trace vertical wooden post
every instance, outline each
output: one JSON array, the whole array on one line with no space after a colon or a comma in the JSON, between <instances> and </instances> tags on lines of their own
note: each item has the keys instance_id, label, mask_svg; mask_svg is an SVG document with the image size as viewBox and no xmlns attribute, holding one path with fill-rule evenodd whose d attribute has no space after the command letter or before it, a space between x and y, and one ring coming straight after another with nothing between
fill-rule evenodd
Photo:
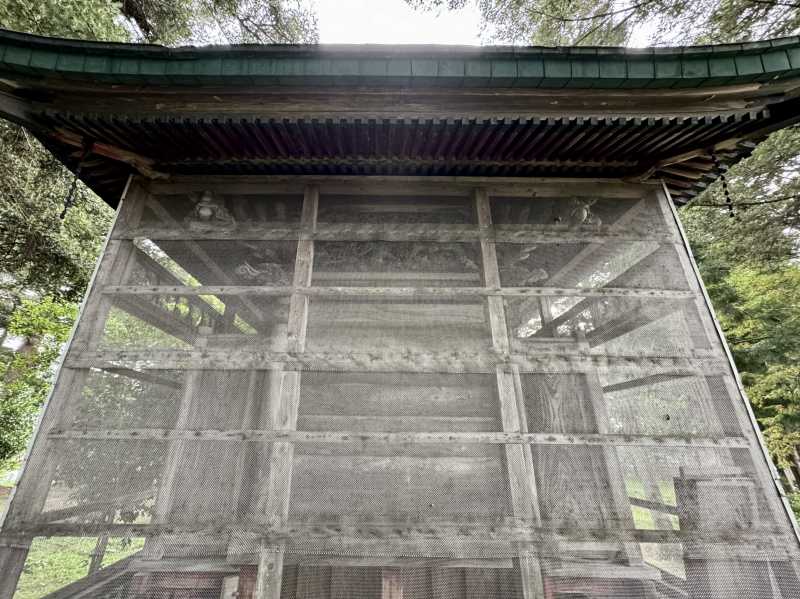
<instances>
[{"instance_id":1,"label":"vertical wooden post","mask_svg":"<svg viewBox=\"0 0 800 599\"><path fill-rule=\"evenodd\" d=\"M272 442L268 483L265 492L264 516L268 527L273 530L280 530L286 526L288 519L294 452L293 442ZM306 186L301 219L302 234L298 244L293 283L295 289L310 286L313 268L314 247L313 236L316 229L319 195L317 186ZM285 543L265 540L261 544L254 599L279 599L281 589ZM300 393L300 371L283 372L278 401L271 404L270 424L273 430L294 430L296 425ZM289 353L304 353L309 307L309 296L295 292L291 295L287 335Z\"/></svg>"},{"instance_id":2,"label":"vertical wooden post","mask_svg":"<svg viewBox=\"0 0 800 599\"><path fill-rule=\"evenodd\" d=\"M402 571L400 568L390 567L385 567L382 571L382 590L381 599L403 599Z\"/></svg>"},{"instance_id":3,"label":"vertical wooden post","mask_svg":"<svg viewBox=\"0 0 800 599\"><path fill-rule=\"evenodd\" d=\"M101 569L109 538L106 534L102 536L98 537L93 553L91 555L91 560L88 568L88 572L90 575Z\"/></svg>"},{"instance_id":4,"label":"vertical wooden post","mask_svg":"<svg viewBox=\"0 0 800 599\"><path fill-rule=\"evenodd\" d=\"M159 483L159 488L154 507L154 523L168 524L174 500L176 479L187 448L187 441L183 439L169 441L166 458ZM202 374L201 370L186 370L184 376L182 395L178 406L178 410L173 430L186 430L194 403L198 401L198 387ZM143 554L149 558L158 559L163 557L165 541L161 536L148 539ZM212 331L207 327L199 327L198 335L195 342L195 346L201 349L207 346L207 336Z\"/></svg>"},{"instance_id":5,"label":"vertical wooden post","mask_svg":"<svg viewBox=\"0 0 800 599\"><path fill-rule=\"evenodd\" d=\"M18 537L6 536L0 538L0 599L13 599L18 581L23 569L31 544L31 539Z\"/></svg>"},{"instance_id":6,"label":"vertical wooden post","mask_svg":"<svg viewBox=\"0 0 800 599\"><path fill-rule=\"evenodd\" d=\"M540 520L535 477L532 459L526 459L526 451L530 455L530 446L518 444L508 444L504 446L513 513L518 525L540 525ZM499 289L501 285L495 245L490 233L492 224L490 203L486 189L477 189L474 196L476 212L479 224L484 286L489 289ZM503 432L522 432L521 417L513 369L510 364L506 366L499 365L496 371L497 387ZM519 545L519 562L521 571L524 599L543 599L544 588L538 554L528 542ZM510 352L510 348L504 303L502 296L487 296L487 312L491 331L493 349L507 359Z\"/></svg>"}]
</instances>

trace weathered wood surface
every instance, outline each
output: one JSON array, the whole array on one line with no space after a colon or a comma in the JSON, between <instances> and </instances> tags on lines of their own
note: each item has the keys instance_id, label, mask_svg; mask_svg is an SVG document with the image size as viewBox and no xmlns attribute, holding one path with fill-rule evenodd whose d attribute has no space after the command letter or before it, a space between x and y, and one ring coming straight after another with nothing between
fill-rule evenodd
<instances>
[{"instance_id":1,"label":"weathered wood surface","mask_svg":"<svg viewBox=\"0 0 800 599\"><path fill-rule=\"evenodd\" d=\"M498 574L480 571L494 555L493 571L513 565L527 599L542 599L552 576L646 581L658 571L643 565L639 543L682 544L685 556L739 559L750 546L755 560L798 559L778 513L750 528L671 530L677 507L661 496L655 474L642 482L644 496L628 497L628 463L656 455L694 455L688 450L709 449L722 456L750 456L755 442L741 411L729 410L732 380L727 362L700 342L711 333L704 315L685 323L695 330L684 353L609 344L687 306L703 309L696 284L659 287L646 276L669 254L683 251L670 227L648 238L649 187L633 187L614 192L614 185L477 180L445 190L436 182L406 180L388 190L379 182L338 179L310 178L299 184L292 180L187 181L150 186L166 196L144 199L163 208L171 194L211 188L257 198L276 189L304 191L304 203L289 210L296 226L284 222L213 232L184 231L176 211L154 211L164 224L147 227L134 214L118 232L104 266L108 285L93 297L95 308L83 338L90 343L70 352L65 372L79 380L90 367L181 390L175 422L150 414L135 422L88 423L66 412L41 436L54 448L69 446L118 447L137 441L167 448L153 520L134 525L100 521L96 514L148 498L130 493L43 512L38 503L13 520L13 531L23 535L145 536L149 540L140 562L144 573L159 573L159 545L184 536L183 549L207 547L226 559L197 561L185 571L250 575L257 599L278 599L283 585L302 597L310 594L320 568L334 568L324 593L344 596L350 567L384 568L377 587L386 598L399 599L415 580L407 555L419 556L421 566L450 562L450 570L471 568L459 583L477 596L498 584ZM141 321L196 344L191 350L96 351L92 340L113 303ZM534 193L573 193L613 198L621 204L609 224L547 225ZM608 408L656 388L657 402L682 401L679 394L691 394L689 406L709 426L684 433L673 424L646 429L628 428L637 411L623 404L611 425ZM470 241L469 262L431 260L418 268L370 257L359 271L361 242L388 240L397 246ZM278 287L257 278L236 280L224 254L239 241L284 239L276 263L291 263ZM160 247L195 278L215 285L187 286L150 258L153 285L130 284L134 233L167 239ZM404 196L429 193L447 203L453 195L471 203L470 224L375 224L370 218L390 214L402 222L420 208ZM208 307L207 295L219 298L212 328L182 329L150 303L163 297ZM542 261L566 244L547 279L504 287L503 247L507 242L510 254ZM345 193L358 224L321 222L319 207L328 194ZM509 326L517 301L545 332L522 348ZM590 328L551 339L557 328L591 308ZM321 261L323 250L345 240L354 242L342 260ZM631 508L650 511L658 530L637 530ZM575 296L577 304L554 317L555 301ZM255 323L247 335L231 326L238 317ZM83 401L79 385L66 391L69 405ZM232 215L248 216L235 197L227 204ZM509 206L492 206L492 193L510 196ZM34 489L46 497L52 480L47 476ZM692 276L684 259L680 265L678 282ZM538 257L521 244L534 243L544 249ZM772 482L761 472L753 477L763 488ZM275 336L285 339L281 348L266 342ZM692 387L670 388L693 376ZM448 574L439 573L431 585L443 584ZM183 571L171 558L161 566ZM716 376L725 392L709 388ZM364 210L379 193L374 213Z\"/></svg>"},{"instance_id":2,"label":"weathered wood surface","mask_svg":"<svg viewBox=\"0 0 800 599\"><path fill-rule=\"evenodd\" d=\"M388 351L333 353L308 351L301 355L269 350L213 350L201 351L149 350L74 352L67 356L66 367L75 369L96 368L128 368L136 370L210 369L215 370L268 369L275 363L283 363L294 369L318 371L455 373L491 373L498 364L511 363L518 365L522 372L548 372L559 373L582 372L595 368L612 369L622 375L628 374L632 377L690 371L698 373L727 375L730 371L725 360L714 357L665 356L661 354L639 356L604 352L594 352L588 355L579 348L560 347L551 352L545 348L533 347L524 354L513 353L506 359L486 353L465 352L439 353L421 352L397 353Z\"/></svg>"},{"instance_id":3,"label":"weathered wood surface","mask_svg":"<svg viewBox=\"0 0 800 599\"><path fill-rule=\"evenodd\" d=\"M760 553L767 559L800 559L800 552L792 541L792 533L784 526L761 526L743 531L711 531L643 530L619 528L573 527L561 529L518 524L471 524L466 528L462 522L372 523L356 526L319 524L306 526L294 524L280 530L256 522L237 526L223 525L214 527L143 524L101 524L61 523L29 525L23 531L26 536L96 536L105 534L111 537L147 537L164 534L208 534L229 535L234 531L243 531L260 536L272 543L287 542L287 551L296 552L303 546L303 553L314 553L309 547L325 548L339 554L364 555L396 555L397 550L418 543L418 547L439 547L439 551L418 551L418 555L448 556L462 549L465 556L470 554L470 543L475 542L477 547L492 547L496 550L490 554L502 557L515 557L518 552L514 543L527 543L555 547L554 543L563 543L565 547L578 542L581 551L591 550L593 543L600 549L606 549L619 542L651 543L691 543L694 555L701 556L705 546L721 555L737 555L751 547L755 560Z\"/></svg>"},{"instance_id":4,"label":"weathered wood surface","mask_svg":"<svg viewBox=\"0 0 800 599\"><path fill-rule=\"evenodd\" d=\"M359 195L403 195L414 194L434 196L438 195L471 197L475 187L483 187L492 195L529 198L535 195L544 195L556 197L577 196L639 199L643 189L657 188L659 183L626 184L619 180L604 178L589 178L583 179L548 177L527 177L523 178L503 177L409 176L247 176L227 176L222 180L217 176L173 176L169 182L146 181L146 189L152 194L181 194L210 190L217 193L228 193L246 195L262 195L272 193L301 193L307 185L317 185L323 194L340 193Z\"/></svg>"},{"instance_id":5,"label":"weathered wood surface","mask_svg":"<svg viewBox=\"0 0 800 599\"><path fill-rule=\"evenodd\" d=\"M195 287L162 285L155 286L123 285L103 287L102 293L110 295L156 295L189 296L215 295L226 296L248 295L276 297L287 296L294 293L316 297L350 297L361 298L380 297L391 298L395 297L446 298L496 296L506 296L517 297L538 296L615 297L630 297L656 299L687 299L691 297L690 291L638 288L604 287L593 288L579 287L389 287L355 287L335 286L293 287L277 286L273 287L232 285L228 286L199 286Z\"/></svg>"},{"instance_id":6,"label":"weathered wood surface","mask_svg":"<svg viewBox=\"0 0 800 599\"><path fill-rule=\"evenodd\" d=\"M453 225L428 223L408 224L354 223L343 224L321 223L312 234L297 226L243 225L234 230L212 230L200 232L183 228L149 225L141 225L135 228L114 231L113 239L122 241L142 239L200 241L208 240L279 241L306 239L325 241L394 241L467 242L479 240L481 233L475 225ZM674 236L655 231L630 229L619 231L608 225L574 227L527 224L512 225L495 225L485 234L491 239L499 243L525 244L532 243L583 243L606 244L642 242L644 240L667 244L677 243Z\"/></svg>"},{"instance_id":7,"label":"weathered wood surface","mask_svg":"<svg viewBox=\"0 0 800 599\"><path fill-rule=\"evenodd\" d=\"M295 445L291 442L275 440L271 445L268 480L260 508L265 522L272 526L283 527L288 522L295 465ZM262 538L260 546L259 560L253 599L279 599L281 594L285 549L284 542L275 543ZM301 389L301 373L296 371L281 373L281 383L271 407L270 418L271 429L281 431L291 431L296 429ZM291 296L287 332L288 348L291 353L301 353L305 351L309 312L309 298L298 294ZM295 288L308 287L311 283L314 260L314 241L300 239L298 243L293 282ZM313 233L317 225L319 202L319 190L315 185L305 187L300 224L307 231Z\"/></svg>"},{"instance_id":8,"label":"weathered wood surface","mask_svg":"<svg viewBox=\"0 0 800 599\"><path fill-rule=\"evenodd\" d=\"M330 432L242 429L231 430L203 429L182 430L168 429L88 430L64 430L56 429L48 434L48 438L56 439L115 440L184 440L201 441L264 442L281 441L299 443L358 443L395 444L402 445L410 443L461 445L465 443L490 444L569 445L575 446L592 445L667 447L748 448L751 441L741 437L711 437L697 436L578 433L571 434L504 431L500 432L382 432L352 431Z\"/></svg>"}]
</instances>

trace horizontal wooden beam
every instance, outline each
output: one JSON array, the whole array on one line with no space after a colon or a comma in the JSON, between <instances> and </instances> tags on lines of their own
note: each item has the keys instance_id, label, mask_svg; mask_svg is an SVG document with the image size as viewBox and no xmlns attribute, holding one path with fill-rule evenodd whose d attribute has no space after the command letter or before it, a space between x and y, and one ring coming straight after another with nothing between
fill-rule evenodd
<instances>
[{"instance_id":1,"label":"horizontal wooden beam","mask_svg":"<svg viewBox=\"0 0 800 599\"><path fill-rule=\"evenodd\" d=\"M301 443L370 444L407 444L411 443L432 444L499 444L632 446L655 447L685 447L722 449L751 447L748 439L741 437L717 437L662 435L528 433L516 432L414 432L290 431L251 429L220 430L210 429L177 430L173 429L95 429L91 430L55 429L48 434L48 439L91 440L164 440L255 442L269 442L280 441Z\"/></svg>"},{"instance_id":2,"label":"horizontal wooden beam","mask_svg":"<svg viewBox=\"0 0 800 599\"><path fill-rule=\"evenodd\" d=\"M480 287L394 287L386 286L378 287L328 286L310 287L276 286L200 286L194 287L165 285L153 286L124 285L126 286L107 286L102 289L104 294L125 295L140 295L199 296L203 295L234 296L250 295L275 297L289 296L295 293L317 297L361 297L365 298L380 297L396 298L415 297L446 298L494 296L527 297L531 296L628 297L658 299L689 299L693 297L692 292L686 291L640 288L605 287L591 288L567 287L504 287L500 288Z\"/></svg>"},{"instance_id":3,"label":"horizontal wooden beam","mask_svg":"<svg viewBox=\"0 0 800 599\"><path fill-rule=\"evenodd\" d=\"M273 369L276 363L283 363L287 369L317 371L453 373L493 373L498 365L516 364L522 373L575 373L612 369L616 373L634 378L658 374L668 374L690 370L707 375L718 374L730 374L730 367L722 357L700 357L598 353L587 354L579 347L558 347L558 353L549 348L504 356L487 352L407 353L385 352L363 353L323 353L307 352L300 354L262 350L205 350L73 351L66 357L65 366L69 368L130 368L136 370L207 370Z\"/></svg>"},{"instance_id":4,"label":"horizontal wooden beam","mask_svg":"<svg viewBox=\"0 0 800 599\"><path fill-rule=\"evenodd\" d=\"M156 240L196 240L279 241L306 239L321 241L385 241L474 242L482 238L502 243L599 243L617 243L651 241L676 244L677 240L671 233L660 231L615 230L612 225L570 227L566 225L542 225L530 224L508 225L494 225L482 230L476 225L458 225L422 223L412 224L363 223L329 224L319 223L316 232L305 231L298 225L268 225L260 226L249 224L230 230L193 231L182 227L140 226L128 229L121 228L113 234L113 239L128 240L144 238Z\"/></svg>"},{"instance_id":5,"label":"horizontal wooden beam","mask_svg":"<svg viewBox=\"0 0 800 599\"><path fill-rule=\"evenodd\" d=\"M461 558L451 559L439 557L425 557L419 558L396 556L343 556L319 554L293 553L284 555L283 566L305 565L343 567L396 567L413 568L420 567L453 568L508 569L514 568L513 560L509 558ZM140 572L209 572L239 574L239 567L243 565L255 565L259 562L255 553L247 555L237 556L235 560L220 558L191 558L137 559L130 569Z\"/></svg>"},{"instance_id":6,"label":"horizontal wooden beam","mask_svg":"<svg viewBox=\"0 0 800 599\"><path fill-rule=\"evenodd\" d=\"M119 524L99 523L32 523L16 526L12 532L32 537L67 536L151 537L161 535L227 535L234 533L255 535L270 542L287 542L287 554L312 543L318 546L323 543L328 547L347 546L361 549L350 554L375 555L367 552L371 546L391 544L398 552L406 544L437 542L452 551L469 543L496 543L500 547L521 542L543 545L545 555L554 543L580 542L605 544L609 542L686 543L685 554L702 554L706 547L722 553L730 549L735 552L748 546L753 553L766 552L774 559L799 559L800 553L786 528L764 526L741 529L721 529L712 531L642 530L618 527L596 528L573 527L561 529L519 524L474 524L433 522L369 524L351 527L338 524L310 523L306 525L292 525L282 529L259 523L213 526L205 524L194 526L166 524ZM563 556L558 550L549 550L553 558ZM513 557L513 552L505 556L498 552L497 557Z\"/></svg>"},{"instance_id":7,"label":"horizontal wooden beam","mask_svg":"<svg viewBox=\"0 0 800 599\"><path fill-rule=\"evenodd\" d=\"M154 181L147 183L147 190L154 195L164 194L171 195L209 190L223 194L261 196L278 193L302 193L306 185L318 185L322 194L372 195L376 193L383 195L462 195L468 198L476 187L487 188L488 194L529 199L535 196L561 197L584 196L595 198L639 199L644 191L661 184L649 183L620 185L623 179L593 177L585 178L547 177L403 176L376 176L318 175L296 176L183 176L173 175L168 182Z\"/></svg>"}]
</instances>

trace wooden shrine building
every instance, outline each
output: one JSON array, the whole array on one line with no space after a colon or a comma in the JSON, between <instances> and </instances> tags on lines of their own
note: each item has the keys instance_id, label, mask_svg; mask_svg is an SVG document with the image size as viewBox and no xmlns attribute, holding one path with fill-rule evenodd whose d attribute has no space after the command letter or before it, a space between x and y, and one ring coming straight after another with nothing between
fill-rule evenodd
<instances>
[{"instance_id":1,"label":"wooden shrine building","mask_svg":"<svg viewBox=\"0 0 800 599\"><path fill-rule=\"evenodd\" d=\"M800 120L800 39L719 46L659 49L329 46L257 46L181 48L68 41L1 32L0 37L0 116L23 125L118 212L55 385L0 531L0 599L12 598L53 538L85 549L87 567L80 577L43 596L54 599L787 599L800 597L800 544L774 468L767 458L675 214L674 205L687 202L771 132Z\"/></svg>"}]
</instances>

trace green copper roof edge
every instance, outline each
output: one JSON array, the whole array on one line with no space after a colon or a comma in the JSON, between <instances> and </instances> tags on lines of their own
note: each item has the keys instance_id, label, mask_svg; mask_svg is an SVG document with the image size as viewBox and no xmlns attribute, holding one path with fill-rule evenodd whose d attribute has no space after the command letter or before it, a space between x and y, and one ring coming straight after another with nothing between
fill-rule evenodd
<instances>
[{"instance_id":1,"label":"green copper roof edge","mask_svg":"<svg viewBox=\"0 0 800 599\"><path fill-rule=\"evenodd\" d=\"M168 48L161 46L68 40L23 34L0 29L0 73L19 73L39 77L77 78L116 83L144 83L152 85L245 84L290 85L359 85L537 87L635 88L654 87L705 87L800 76L800 38L792 37L749 43L691 47L634 49L598 47L555 48L495 46L480 47L458 46L302 45L257 45Z\"/></svg>"}]
</instances>

